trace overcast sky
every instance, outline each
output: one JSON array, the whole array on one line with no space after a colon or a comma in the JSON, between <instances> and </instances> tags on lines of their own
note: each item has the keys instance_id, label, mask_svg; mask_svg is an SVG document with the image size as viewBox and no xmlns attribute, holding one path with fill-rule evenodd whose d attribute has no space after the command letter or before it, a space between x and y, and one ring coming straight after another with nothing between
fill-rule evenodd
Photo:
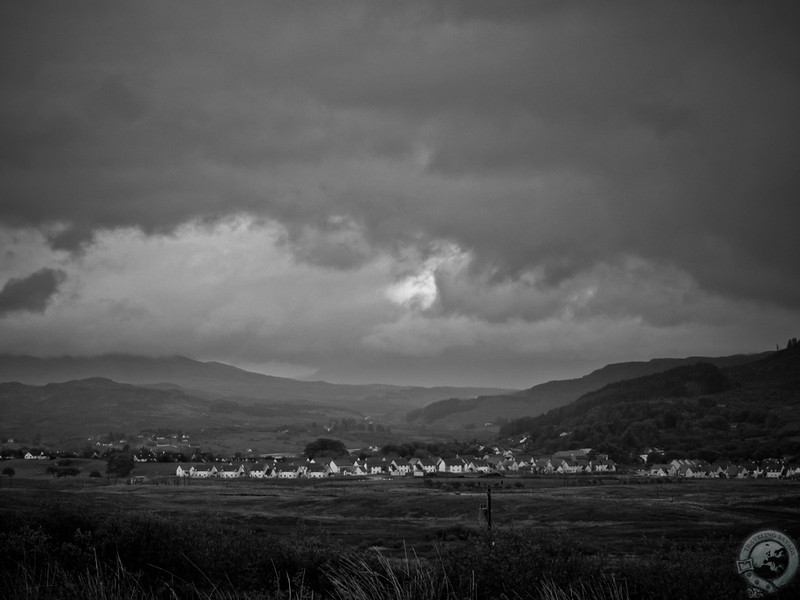
<instances>
[{"instance_id":1,"label":"overcast sky","mask_svg":"<svg viewBox=\"0 0 800 600\"><path fill-rule=\"evenodd\" d=\"M118 352L215 360L271 374L346 382L482 385L521 388L551 379L579 376L613 361L765 351L800 333L800 22L794 2L458 2L3 2L0 16L0 353L52 356Z\"/></svg>"}]
</instances>

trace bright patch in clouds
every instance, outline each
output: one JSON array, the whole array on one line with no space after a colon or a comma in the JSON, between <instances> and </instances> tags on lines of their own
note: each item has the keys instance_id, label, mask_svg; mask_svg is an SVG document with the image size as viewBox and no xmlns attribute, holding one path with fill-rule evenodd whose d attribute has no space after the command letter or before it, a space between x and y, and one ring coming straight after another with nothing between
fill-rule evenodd
<instances>
[{"instance_id":1,"label":"bright patch in clouds","mask_svg":"<svg viewBox=\"0 0 800 600\"><path fill-rule=\"evenodd\" d=\"M417 274L408 276L388 288L386 293L387 297L397 304L410 308L424 310L430 308L438 297L435 275L432 270L427 269Z\"/></svg>"},{"instance_id":2,"label":"bright patch in clouds","mask_svg":"<svg viewBox=\"0 0 800 600\"><path fill-rule=\"evenodd\" d=\"M469 261L469 255L460 250L455 244L442 244L438 251L431 257L424 261L421 268L409 275L404 276L398 281L387 288L386 293L387 297L395 303L404 307L414 310L426 310L431 308L437 301L439 294L437 280L437 273L441 270L448 271L465 267Z\"/></svg>"},{"instance_id":3,"label":"bright patch in clouds","mask_svg":"<svg viewBox=\"0 0 800 600\"><path fill-rule=\"evenodd\" d=\"M800 311L800 238L797 234L800 142L800 46L794 1L742 3L666 2L644 7L615 3L466 2L379 3L355 0L344 3L123 3L5 2L0 22L0 353L48 355L118 352L185 355L289 375L308 374L335 381L526 386L554 376L579 375L614 360L760 351L797 336Z\"/></svg>"}]
</instances>

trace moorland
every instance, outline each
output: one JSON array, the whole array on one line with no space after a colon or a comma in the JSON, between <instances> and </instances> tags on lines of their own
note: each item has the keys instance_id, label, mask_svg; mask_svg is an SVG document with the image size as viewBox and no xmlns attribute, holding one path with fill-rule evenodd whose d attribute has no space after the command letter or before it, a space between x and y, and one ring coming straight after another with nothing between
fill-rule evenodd
<instances>
[{"instance_id":1,"label":"moorland","mask_svg":"<svg viewBox=\"0 0 800 600\"><path fill-rule=\"evenodd\" d=\"M599 597L630 598L701 598L746 597L746 586L735 570L735 559L743 541L757 530L778 529L800 540L800 482L788 480L663 480L628 476L491 478L442 476L430 478L356 478L348 480L174 481L172 485L116 485L106 479L76 481L18 477L0 490L1 593L8 598L79 597L52 595L52 583L67 591L79 585L116 586L129 597L267 598L386 597L492 598ZM479 515L491 490L492 528ZM795 581L784 592L789 597L798 590ZM364 596L364 585L378 586Z\"/></svg>"}]
</instances>

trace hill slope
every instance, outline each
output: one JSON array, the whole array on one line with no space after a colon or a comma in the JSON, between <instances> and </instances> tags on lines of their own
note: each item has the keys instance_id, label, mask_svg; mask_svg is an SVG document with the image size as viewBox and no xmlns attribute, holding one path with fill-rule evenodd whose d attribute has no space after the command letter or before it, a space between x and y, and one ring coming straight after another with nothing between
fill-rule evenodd
<instances>
[{"instance_id":1,"label":"hill slope","mask_svg":"<svg viewBox=\"0 0 800 600\"><path fill-rule=\"evenodd\" d=\"M501 429L502 436L527 436L530 451L545 451L588 446L606 450L620 460L628 460L647 448L658 447L680 454L714 458L761 458L769 456L800 456L800 348L796 347L771 354L758 360L721 369L707 362L681 366L665 372L614 383L584 395L570 404L550 411L546 414L512 421Z\"/></svg>"},{"instance_id":2,"label":"hill slope","mask_svg":"<svg viewBox=\"0 0 800 600\"><path fill-rule=\"evenodd\" d=\"M18 383L0 383L0 418L4 435L14 436L39 434L45 436L82 436L115 430L136 431L157 426L187 429L197 425L203 417L207 417L213 402L193 396L177 389L150 389L99 378L90 379L34 386Z\"/></svg>"},{"instance_id":3,"label":"hill slope","mask_svg":"<svg viewBox=\"0 0 800 600\"><path fill-rule=\"evenodd\" d=\"M72 447L85 445L88 437L106 436L109 432L126 432L128 442L136 443L136 434L142 431L152 432L157 430L191 432L193 444L200 440L217 445L236 439L242 444L273 439L276 431L290 427L303 431L312 423L325 423L346 418L360 421L360 415L346 409L299 401L248 403L244 400L210 399L196 396L174 387L165 389L120 383L103 377L34 386L16 382L0 383L0 439L30 440L36 438Z\"/></svg>"},{"instance_id":4,"label":"hill slope","mask_svg":"<svg viewBox=\"0 0 800 600\"><path fill-rule=\"evenodd\" d=\"M617 363L608 365L580 378L547 382L513 394L496 395L465 399L450 398L411 412L407 415L408 420L430 423L444 420L453 425L461 425L468 423L502 422L508 419L536 416L574 401L585 394L615 382L662 372L679 366L704 362L721 367L728 367L750 362L771 353L754 355L738 355L723 357L660 358L648 361Z\"/></svg>"}]
</instances>

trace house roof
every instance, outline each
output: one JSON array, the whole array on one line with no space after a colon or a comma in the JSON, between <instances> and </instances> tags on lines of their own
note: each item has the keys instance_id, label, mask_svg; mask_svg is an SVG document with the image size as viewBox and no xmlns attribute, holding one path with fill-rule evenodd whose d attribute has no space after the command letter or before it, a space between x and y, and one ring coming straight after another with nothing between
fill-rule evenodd
<instances>
[{"instance_id":1,"label":"house roof","mask_svg":"<svg viewBox=\"0 0 800 600\"><path fill-rule=\"evenodd\" d=\"M299 468L297 465L291 464L284 464L280 465L277 465L274 469L278 472L295 472Z\"/></svg>"}]
</instances>

